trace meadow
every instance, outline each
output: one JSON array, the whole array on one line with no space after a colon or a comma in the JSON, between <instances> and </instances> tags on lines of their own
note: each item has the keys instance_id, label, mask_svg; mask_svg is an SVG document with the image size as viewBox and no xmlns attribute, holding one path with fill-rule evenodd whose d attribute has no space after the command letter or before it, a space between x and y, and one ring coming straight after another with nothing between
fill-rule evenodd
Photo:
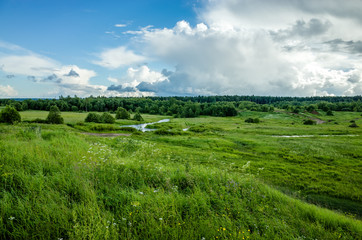
<instances>
[{"instance_id":1,"label":"meadow","mask_svg":"<svg viewBox=\"0 0 362 240\"><path fill-rule=\"evenodd\" d=\"M323 111L317 116L305 113L291 114L283 111L269 112L242 111L235 117L174 118L169 116L141 114L147 123L169 118L170 122L152 125L157 131L144 133L120 128L121 125L136 124L134 120L117 120L115 124L83 123L87 113L61 112L66 124L56 125L23 122L16 125L0 124L0 239L362 239L362 234L362 118L359 112L334 112L334 116L327 116ZM39 118L46 119L47 111L22 111L22 121L29 121ZM318 125L304 125L302 121L309 117L316 117L326 122ZM124 133L125 136L106 137L85 135L84 132L101 133ZM260 123L245 123L246 118L260 118ZM350 128L351 120L361 127Z\"/></svg>"}]
</instances>

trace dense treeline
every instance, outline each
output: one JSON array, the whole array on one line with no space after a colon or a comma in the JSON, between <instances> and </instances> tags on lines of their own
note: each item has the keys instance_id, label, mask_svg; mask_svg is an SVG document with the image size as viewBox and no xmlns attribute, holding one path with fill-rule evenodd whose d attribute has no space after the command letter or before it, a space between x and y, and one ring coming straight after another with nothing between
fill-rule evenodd
<instances>
[{"instance_id":1,"label":"dense treeline","mask_svg":"<svg viewBox=\"0 0 362 240\"><path fill-rule=\"evenodd\" d=\"M119 106L130 112L135 112L166 115L173 115L177 117L196 117L201 115L218 116L233 116L237 115L237 110L264 111L262 112L274 111L274 108L286 109L294 112L319 110L326 111L355 111L362 112L361 96L347 97L282 97L260 96L208 96L186 97L144 97L140 98L104 97L94 97L80 98L76 96L72 97L61 97L58 99L0 99L0 105L13 105L18 111L27 110L44 110L49 111L52 105L56 105L62 111L82 111L115 112Z\"/></svg>"}]
</instances>

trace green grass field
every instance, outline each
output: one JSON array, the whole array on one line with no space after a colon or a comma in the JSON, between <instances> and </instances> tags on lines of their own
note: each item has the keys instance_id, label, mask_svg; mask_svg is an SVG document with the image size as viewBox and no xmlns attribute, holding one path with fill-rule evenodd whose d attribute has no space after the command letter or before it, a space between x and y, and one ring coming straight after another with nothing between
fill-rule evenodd
<instances>
[{"instance_id":1,"label":"green grass field","mask_svg":"<svg viewBox=\"0 0 362 240\"><path fill-rule=\"evenodd\" d=\"M185 119L143 114L146 123L171 118L171 122L153 125L158 131L142 133L136 131L129 136L105 137L85 135L81 132L101 132L124 133L118 126L137 123L131 120L119 120L112 125L113 130L93 127L103 124L81 123L88 114L62 112L65 121L65 125L23 123L13 126L0 124L0 239L230 239L362 239L362 120L360 112L334 112L335 116L318 115L327 123L309 126L302 124L308 115L294 115L281 112L268 113L254 112L241 112L238 117L221 118L205 117ZM34 111L21 112L22 120L45 119L48 112ZM260 124L244 123L245 119L251 117L260 119ZM355 121L359 128L349 128L351 119ZM305 137L285 137L297 135Z\"/></svg>"}]
</instances>

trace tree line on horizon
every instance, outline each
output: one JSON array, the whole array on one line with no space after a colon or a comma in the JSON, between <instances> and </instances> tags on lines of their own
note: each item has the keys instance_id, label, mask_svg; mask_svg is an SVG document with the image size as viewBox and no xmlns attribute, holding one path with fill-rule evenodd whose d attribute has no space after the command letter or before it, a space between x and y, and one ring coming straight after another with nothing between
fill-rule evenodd
<instances>
[{"instance_id":1,"label":"tree line on horizon","mask_svg":"<svg viewBox=\"0 0 362 240\"><path fill-rule=\"evenodd\" d=\"M225 117L226 116L236 116L239 110L245 110L267 112L273 112L274 108L285 109L292 112L306 111L311 112L315 110L330 111L351 111L362 112L362 96L344 97L282 97L260 96L208 96L186 97L143 97L139 98L121 97L95 97L91 96L86 98L60 96L59 99L0 99L0 105L4 106L11 105L19 111L32 110L42 110L49 111L52 105L57 106L60 111L87 112L115 112L119 106L132 113L141 113L167 115L171 115L177 117L196 117L201 115Z\"/></svg>"}]
</instances>

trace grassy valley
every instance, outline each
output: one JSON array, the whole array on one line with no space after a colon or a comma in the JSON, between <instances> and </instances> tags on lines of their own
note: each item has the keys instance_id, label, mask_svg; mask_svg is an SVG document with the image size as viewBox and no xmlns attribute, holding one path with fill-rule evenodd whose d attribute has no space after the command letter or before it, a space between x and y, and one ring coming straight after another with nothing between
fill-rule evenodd
<instances>
[{"instance_id":1,"label":"grassy valley","mask_svg":"<svg viewBox=\"0 0 362 240\"><path fill-rule=\"evenodd\" d=\"M273 112L242 111L235 117L219 117L175 118L170 116L142 114L145 122L154 122L169 117L170 122L151 125L158 130L144 133L119 126L138 123L132 120L117 120L115 124L85 123L86 113L61 112L65 124L55 125L30 122L37 118L46 119L47 111L22 111L21 115L23 122L13 125L0 124L0 239L362 239L362 150L361 127L350 128L351 121L362 127L362 115L357 112L334 112L334 116L328 116L322 111L318 116L308 113L294 114L281 110ZM316 125L304 125L302 121L314 117L326 122ZM96 133L125 134L121 136L107 137L83 134L86 132ZM258 118L260 123L245 123L247 118Z\"/></svg>"}]
</instances>

